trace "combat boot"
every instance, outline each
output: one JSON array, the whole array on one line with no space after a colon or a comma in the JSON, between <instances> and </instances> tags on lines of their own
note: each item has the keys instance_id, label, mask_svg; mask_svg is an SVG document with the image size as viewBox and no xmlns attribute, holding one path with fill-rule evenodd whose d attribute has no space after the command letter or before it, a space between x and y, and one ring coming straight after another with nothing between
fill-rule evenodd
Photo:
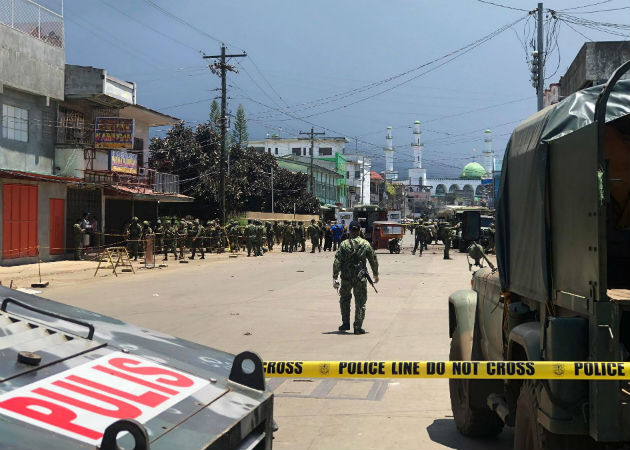
<instances>
[{"instance_id":1,"label":"combat boot","mask_svg":"<svg viewBox=\"0 0 630 450\"><path fill-rule=\"evenodd\" d=\"M366 331L364 329L360 328L355 328L354 330L354 334L357 335L367 334L366 333Z\"/></svg>"},{"instance_id":2,"label":"combat boot","mask_svg":"<svg viewBox=\"0 0 630 450\"><path fill-rule=\"evenodd\" d=\"M348 331L350 330L350 326L349 323L342 323L342 325L337 329L340 331Z\"/></svg>"}]
</instances>

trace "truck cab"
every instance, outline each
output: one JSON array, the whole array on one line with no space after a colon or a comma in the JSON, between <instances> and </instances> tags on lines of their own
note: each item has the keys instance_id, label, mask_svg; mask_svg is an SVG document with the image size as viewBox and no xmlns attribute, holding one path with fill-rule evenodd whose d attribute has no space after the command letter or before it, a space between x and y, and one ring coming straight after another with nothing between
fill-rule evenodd
<instances>
[{"instance_id":1,"label":"truck cab","mask_svg":"<svg viewBox=\"0 0 630 450\"><path fill-rule=\"evenodd\" d=\"M455 292L449 297L449 334L452 338L450 360L630 361L630 208L630 81L618 81L630 68L629 62L620 67L606 84L582 90L528 118L514 130L505 153L496 212L496 248L498 271L480 269L473 274L472 288ZM505 425L514 427L514 449L585 448L616 448L630 442L630 385L629 381L450 380L451 403L455 421L460 432L471 437L496 436Z\"/></svg>"}]
</instances>

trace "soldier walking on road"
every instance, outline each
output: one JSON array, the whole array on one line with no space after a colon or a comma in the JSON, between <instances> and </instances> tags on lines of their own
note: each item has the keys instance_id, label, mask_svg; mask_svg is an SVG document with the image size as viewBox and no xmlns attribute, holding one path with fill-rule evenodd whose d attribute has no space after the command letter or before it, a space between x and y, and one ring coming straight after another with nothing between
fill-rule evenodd
<instances>
[{"instance_id":1,"label":"soldier walking on road","mask_svg":"<svg viewBox=\"0 0 630 450\"><path fill-rule=\"evenodd\" d=\"M442 258L447 260L450 259L449 251L451 246L451 240L454 234L453 228L446 226L443 231L444 253L444 258Z\"/></svg>"},{"instance_id":2,"label":"soldier walking on road","mask_svg":"<svg viewBox=\"0 0 630 450\"><path fill-rule=\"evenodd\" d=\"M269 251L273 251L274 239L274 234L271 223L267 220L265 223L265 229L267 245Z\"/></svg>"},{"instance_id":3,"label":"soldier walking on road","mask_svg":"<svg viewBox=\"0 0 630 450\"><path fill-rule=\"evenodd\" d=\"M204 237L205 233L205 229L198 219L195 219L195 225L196 231L192 239L192 253L189 259L194 260L197 249L199 249L201 253L200 259L205 259Z\"/></svg>"},{"instance_id":4,"label":"soldier walking on road","mask_svg":"<svg viewBox=\"0 0 630 450\"><path fill-rule=\"evenodd\" d=\"M315 223L315 219L311 219L311 223L307 229L307 233L311 241L312 247L311 253L315 253L315 249L318 249L321 253L320 236L320 230L319 226Z\"/></svg>"},{"instance_id":5,"label":"soldier walking on road","mask_svg":"<svg viewBox=\"0 0 630 450\"><path fill-rule=\"evenodd\" d=\"M247 249L247 256L250 257L253 249L254 249L254 244L256 232L255 227L252 219L248 219L248 223L245 229L245 234ZM254 250L254 255L256 253Z\"/></svg>"},{"instance_id":6,"label":"soldier walking on road","mask_svg":"<svg viewBox=\"0 0 630 450\"><path fill-rule=\"evenodd\" d=\"M263 225L261 221L257 219L254 223L255 225L255 235L254 246L255 256L263 256L263 244L265 237L265 230Z\"/></svg>"},{"instance_id":7,"label":"soldier walking on road","mask_svg":"<svg viewBox=\"0 0 630 450\"><path fill-rule=\"evenodd\" d=\"M366 266L366 261L370 264L374 277L374 283L378 283L378 263L376 255L370 244L360 236L360 224L356 221L352 221L350 225L350 237L341 244L335 256L333 267L333 287L339 290L342 321L339 331L348 331L350 327L350 312L352 295L354 291L355 305L354 334L366 334L362 326L365 316L367 297L367 280L369 276ZM336 280L341 273L341 284Z\"/></svg>"},{"instance_id":8,"label":"soldier walking on road","mask_svg":"<svg viewBox=\"0 0 630 450\"><path fill-rule=\"evenodd\" d=\"M284 223L282 239L282 252L292 252L293 230L292 226L291 226L289 221L285 221Z\"/></svg>"},{"instance_id":9,"label":"soldier walking on road","mask_svg":"<svg viewBox=\"0 0 630 450\"><path fill-rule=\"evenodd\" d=\"M171 220L166 220L166 227L164 233L164 248L163 246L164 254L164 261L168 261L168 253L172 252L176 261L178 259L177 254L177 228L173 225Z\"/></svg>"}]
</instances>

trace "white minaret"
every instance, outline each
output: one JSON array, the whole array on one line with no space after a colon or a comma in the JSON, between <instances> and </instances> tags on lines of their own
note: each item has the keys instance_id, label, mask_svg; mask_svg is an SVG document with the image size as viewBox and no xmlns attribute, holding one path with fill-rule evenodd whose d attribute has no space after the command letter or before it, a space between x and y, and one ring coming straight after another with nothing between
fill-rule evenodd
<instances>
[{"instance_id":1,"label":"white minaret","mask_svg":"<svg viewBox=\"0 0 630 450\"><path fill-rule=\"evenodd\" d=\"M484 133L484 147L482 160L482 164L488 174L493 174L494 152L492 142L492 135L490 129L486 129Z\"/></svg>"},{"instance_id":2,"label":"white minaret","mask_svg":"<svg viewBox=\"0 0 630 450\"><path fill-rule=\"evenodd\" d=\"M385 176L387 180L395 179L394 174L393 160L394 156L393 142L392 131L392 126L387 126L386 144L384 148L385 158Z\"/></svg>"},{"instance_id":3,"label":"white minaret","mask_svg":"<svg viewBox=\"0 0 630 450\"><path fill-rule=\"evenodd\" d=\"M409 170L409 184L412 186L422 186L426 185L426 169L422 169L422 155L423 145L421 142L421 122L416 120L413 125L413 140L411 144L413 155L413 161L412 166Z\"/></svg>"}]
</instances>

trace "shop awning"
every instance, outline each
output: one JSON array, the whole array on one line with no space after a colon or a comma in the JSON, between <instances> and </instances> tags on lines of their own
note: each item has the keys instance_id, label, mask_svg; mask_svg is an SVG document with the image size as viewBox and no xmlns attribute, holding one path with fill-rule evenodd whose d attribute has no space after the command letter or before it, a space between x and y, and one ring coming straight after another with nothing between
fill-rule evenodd
<instances>
[{"instance_id":1,"label":"shop awning","mask_svg":"<svg viewBox=\"0 0 630 450\"><path fill-rule=\"evenodd\" d=\"M63 183L76 183L88 185L92 185L94 183L86 183L83 179L72 177L68 177L36 173L11 170L0 169L0 178L22 179L26 180L50 182Z\"/></svg>"},{"instance_id":2,"label":"shop awning","mask_svg":"<svg viewBox=\"0 0 630 450\"><path fill-rule=\"evenodd\" d=\"M163 193L157 192L149 188L143 187L117 186L106 186L104 193L107 196L117 196L140 201L158 201L166 203L182 203L195 201L193 197L187 196L182 194L168 193Z\"/></svg>"}]
</instances>

